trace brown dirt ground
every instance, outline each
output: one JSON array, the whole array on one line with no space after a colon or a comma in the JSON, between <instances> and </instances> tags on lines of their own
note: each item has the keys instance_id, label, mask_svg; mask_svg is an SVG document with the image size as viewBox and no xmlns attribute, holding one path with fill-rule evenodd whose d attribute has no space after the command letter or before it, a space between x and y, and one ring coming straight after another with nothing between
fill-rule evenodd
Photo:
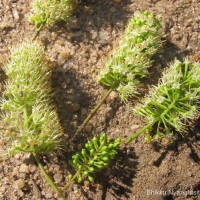
<instances>
[{"instance_id":1,"label":"brown dirt ground","mask_svg":"<svg viewBox=\"0 0 200 200\"><path fill-rule=\"evenodd\" d=\"M181 60L186 56L195 61L200 60L200 0L123 0L119 1L109 0L83 0L67 23L61 23L41 33L40 38L46 46L47 55L55 68L53 74L53 85L55 92L55 101L58 107L59 116L66 133L66 145L67 153L43 158L45 167L60 187L64 185L70 169L68 161L75 150L80 149L84 141L94 135L98 135L103 131L107 132L111 137L119 136L125 139L144 125L142 119L132 114L131 110L138 100L137 98L126 104L121 103L117 93L113 92L97 114L85 129L85 133L73 138L75 132L90 110L102 97L106 90L96 82L96 78L102 66L104 57L117 45L118 39L123 32L128 19L138 10L149 10L160 16L165 34L165 44L161 52L156 55L154 65L150 70L150 76L144 80L145 86L143 93L147 92L150 85L157 83L162 71L175 57ZM143 200L182 200L186 199L195 200L200 197L187 191L200 192L200 169L199 165L200 147L200 123L198 119L192 126L192 130L183 138L177 134L175 142L167 139L149 144L145 143L142 136L126 147L122 148L113 165L102 173L97 175L95 184L92 185L85 181L82 185L74 184L66 193L66 199L73 200L87 199L106 200L120 199ZM0 199L4 200L25 199L23 200L58 199L52 190L44 180L31 156L19 154L12 158L0 158ZM32 37L34 33L34 28L27 20L30 9L30 0L0 0L0 64L2 68L4 64L9 58L10 48L26 38ZM4 146L4 142L0 136L0 151ZM1 81L6 76L1 72ZM17 188L21 183L23 187Z\"/></svg>"}]
</instances>

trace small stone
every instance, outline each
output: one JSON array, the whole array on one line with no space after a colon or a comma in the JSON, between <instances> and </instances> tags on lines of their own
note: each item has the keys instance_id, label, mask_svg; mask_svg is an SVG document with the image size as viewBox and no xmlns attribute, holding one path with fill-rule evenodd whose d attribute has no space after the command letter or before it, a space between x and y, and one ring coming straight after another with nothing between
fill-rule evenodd
<instances>
[{"instance_id":1,"label":"small stone","mask_svg":"<svg viewBox=\"0 0 200 200\"><path fill-rule=\"evenodd\" d=\"M91 36L94 41L96 39L98 35L96 31L95 30L92 34L92 36Z\"/></svg>"},{"instance_id":2,"label":"small stone","mask_svg":"<svg viewBox=\"0 0 200 200\"><path fill-rule=\"evenodd\" d=\"M91 189L90 188L90 182L88 181L84 181L84 188L87 190Z\"/></svg>"},{"instance_id":3,"label":"small stone","mask_svg":"<svg viewBox=\"0 0 200 200\"><path fill-rule=\"evenodd\" d=\"M72 112L76 112L81 108L80 104L76 103L73 103L71 106L71 108Z\"/></svg>"},{"instance_id":4,"label":"small stone","mask_svg":"<svg viewBox=\"0 0 200 200\"><path fill-rule=\"evenodd\" d=\"M20 180L16 180L13 185L14 188L19 190L23 188L25 185L25 183L23 179L18 179Z\"/></svg>"},{"instance_id":5,"label":"small stone","mask_svg":"<svg viewBox=\"0 0 200 200\"><path fill-rule=\"evenodd\" d=\"M13 16L17 22L19 19L19 14L17 10L15 9L12 10Z\"/></svg>"},{"instance_id":6,"label":"small stone","mask_svg":"<svg viewBox=\"0 0 200 200\"><path fill-rule=\"evenodd\" d=\"M74 193L78 193L78 188L75 184L73 187Z\"/></svg>"},{"instance_id":7,"label":"small stone","mask_svg":"<svg viewBox=\"0 0 200 200\"><path fill-rule=\"evenodd\" d=\"M131 128L131 130L135 130L141 127L140 126L140 125L132 125Z\"/></svg>"},{"instance_id":8,"label":"small stone","mask_svg":"<svg viewBox=\"0 0 200 200\"><path fill-rule=\"evenodd\" d=\"M110 99L112 100L116 100L114 99L118 98L119 94L118 96L118 92L114 91L112 91L110 95Z\"/></svg>"},{"instance_id":9,"label":"small stone","mask_svg":"<svg viewBox=\"0 0 200 200\"><path fill-rule=\"evenodd\" d=\"M54 198L52 197L54 196L50 193L48 193L44 196L48 199Z\"/></svg>"},{"instance_id":10,"label":"small stone","mask_svg":"<svg viewBox=\"0 0 200 200\"><path fill-rule=\"evenodd\" d=\"M188 172L188 176L191 177L192 175L192 173L190 172Z\"/></svg>"},{"instance_id":11,"label":"small stone","mask_svg":"<svg viewBox=\"0 0 200 200\"><path fill-rule=\"evenodd\" d=\"M59 53L57 62L59 66L63 65L65 62L65 60Z\"/></svg>"},{"instance_id":12,"label":"small stone","mask_svg":"<svg viewBox=\"0 0 200 200\"><path fill-rule=\"evenodd\" d=\"M3 186L1 187L0 188L0 192L3 192L1 193L5 192L6 188Z\"/></svg>"},{"instance_id":13,"label":"small stone","mask_svg":"<svg viewBox=\"0 0 200 200\"><path fill-rule=\"evenodd\" d=\"M64 176L60 173L58 173L54 175L54 179L56 183L60 183L62 181L63 177Z\"/></svg>"},{"instance_id":14,"label":"small stone","mask_svg":"<svg viewBox=\"0 0 200 200\"><path fill-rule=\"evenodd\" d=\"M99 35L99 41L97 41L101 44L107 44L109 39L109 33L106 31L101 31Z\"/></svg>"},{"instance_id":15,"label":"small stone","mask_svg":"<svg viewBox=\"0 0 200 200\"><path fill-rule=\"evenodd\" d=\"M67 87L67 86L66 82L63 82L61 86L63 88L61 89L66 89Z\"/></svg>"},{"instance_id":16,"label":"small stone","mask_svg":"<svg viewBox=\"0 0 200 200\"><path fill-rule=\"evenodd\" d=\"M29 165L29 171L32 173L36 172L37 168L36 165Z\"/></svg>"},{"instance_id":17,"label":"small stone","mask_svg":"<svg viewBox=\"0 0 200 200\"><path fill-rule=\"evenodd\" d=\"M149 166L154 166L155 162L154 160L150 160L148 163Z\"/></svg>"},{"instance_id":18,"label":"small stone","mask_svg":"<svg viewBox=\"0 0 200 200\"><path fill-rule=\"evenodd\" d=\"M20 189L18 191L17 189L17 194L19 197L23 197L24 196L24 192Z\"/></svg>"},{"instance_id":19,"label":"small stone","mask_svg":"<svg viewBox=\"0 0 200 200\"><path fill-rule=\"evenodd\" d=\"M19 172L24 173L29 173L29 168L26 164L22 164L19 169Z\"/></svg>"},{"instance_id":20,"label":"small stone","mask_svg":"<svg viewBox=\"0 0 200 200\"><path fill-rule=\"evenodd\" d=\"M103 111L106 113L110 112L112 109L112 108L108 106L109 107L105 107L107 108Z\"/></svg>"},{"instance_id":21,"label":"small stone","mask_svg":"<svg viewBox=\"0 0 200 200\"><path fill-rule=\"evenodd\" d=\"M69 22L69 27L75 30L81 29L80 28L79 20L78 19L74 17L75 18L71 18Z\"/></svg>"}]
</instances>

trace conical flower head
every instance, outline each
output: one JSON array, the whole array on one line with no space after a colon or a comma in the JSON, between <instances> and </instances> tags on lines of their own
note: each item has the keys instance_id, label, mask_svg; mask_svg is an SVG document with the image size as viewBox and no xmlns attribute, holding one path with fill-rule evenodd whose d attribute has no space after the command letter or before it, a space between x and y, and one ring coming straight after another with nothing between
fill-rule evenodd
<instances>
[{"instance_id":1,"label":"conical flower head","mask_svg":"<svg viewBox=\"0 0 200 200\"><path fill-rule=\"evenodd\" d=\"M32 5L31 3L32 15L30 18L30 20L38 29L42 26L44 26L49 27L53 25L57 22L63 20L61 21L66 21L69 17L78 1L76 0L33 0Z\"/></svg>"},{"instance_id":2,"label":"conical flower head","mask_svg":"<svg viewBox=\"0 0 200 200\"><path fill-rule=\"evenodd\" d=\"M8 139L8 145L10 146L9 153L17 153L22 151L27 152L48 153L52 152L59 147L62 131L56 111L55 107L52 101L51 79L51 70L48 66L44 54L44 47L35 42L31 43L29 42L25 42L18 48L12 50L10 62L4 68L8 78L6 84L6 89L4 92L4 97L2 100L1 107L3 111L2 117L5 123L11 130L7 131L4 136Z\"/></svg>"},{"instance_id":3,"label":"conical flower head","mask_svg":"<svg viewBox=\"0 0 200 200\"><path fill-rule=\"evenodd\" d=\"M112 55L106 60L104 69L100 73L99 82L108 87L118 91L121 96L122 100L126 100L129 95L136 93L136 89L138 86L138 79L147 75L147 68L151 66L151 62L150 58L157 52L161 45L161 35L159 31L161 27L159 20L151 13L146 11L142 13L138 12L133 18L129 20L125 33L119 42L118 47L114 50Z\"/></svg>"}]
</instances>

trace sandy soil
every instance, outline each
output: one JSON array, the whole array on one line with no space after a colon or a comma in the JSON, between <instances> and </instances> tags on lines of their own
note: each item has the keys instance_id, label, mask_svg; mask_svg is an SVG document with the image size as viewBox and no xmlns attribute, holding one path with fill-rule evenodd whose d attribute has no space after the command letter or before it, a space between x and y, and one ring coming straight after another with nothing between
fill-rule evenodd
<instances>
[{"instance_id":1,"label":"sandy soil","mask_svg":"<svg viewBox=\"0 0 200 200\"><path fill-rule=\"evenodd\" d=\"M181 60L186 56L195 61L200 60L200 17L199 13L200 7L200 0L123 0L119 1L109 0L83 0L80 4L69 21L60 23L48 30L43 30L39 38L46 47L47 56L55 68L53 73L52 84L55 91L55 100L62 125L65 129L67 153L43 158L45 167L59 186L63 186L66 181L66 177L71 169L68 162L72 154L82 146L83 142L95 135L99 135L103 130L113 137L120 136L125 139L144 125L142 118L133 115L131 111L138 99L136 98L126 104L121 103L116 92L112 93L98 113L89 123L82 134L75 138L74 134L89 112L105 93L106 89L99 85L96 80L104 59L109 52L117 45L119 37L123 32L128 19L138 10L149 10L160 16L163 23L164 38L166 42L161 51L154 57L155 61L150 71L150 76L144 80L144 88L141 96L146 93L151 85L157 83L163 69L176 58ZM190 127L194 128L183 138L177 133L177 140L173 141L165 139L160 142L145 143L143 136L136 140L127 147L122 147L113 165L102 173L97 175L95 184L89 184L86 180L82 185L74 184L66 193L66 199L73 200L87 199L106 200L122 199L139 200L198 200L200 193L200 158L200 121L198 120ZM25 199L23 200L57 199L56 195L44 180L33 159L30 155L20 155L9 158L0 158L0 199L4 200ZM0 0L0 68L4 66L9 57L10 48L27 38L33 37L34 28L28 21L30 6L30 0ZM4 143L0 135L0 150L4 148ZM1 81L5 79L5 75L1 71L0 76ZM198 191L199 195L191 194Z\"/></svg>"}]
</instances>

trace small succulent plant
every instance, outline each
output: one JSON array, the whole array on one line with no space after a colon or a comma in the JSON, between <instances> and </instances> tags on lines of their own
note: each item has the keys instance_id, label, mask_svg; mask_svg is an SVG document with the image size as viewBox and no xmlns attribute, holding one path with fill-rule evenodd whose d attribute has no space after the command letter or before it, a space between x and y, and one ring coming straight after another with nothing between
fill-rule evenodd
<instances>
[{"instance_id":1,"label":"small succulent plant","mask_svg":"<svg viewBox=\"0 0 200 200\"><path fill-rule=\"evenodd\" d=\"M6 89L4 92L4 96L1 101L1 107L3 111L2 117L9 130L4 133L4 138L7 138L10 146L9 151L10 154L21 152L30 152L38 154L45 153L50 153L59 148L61 136L63 132L59 122L55 107L52 101L51 79L51 70L47 65L44 54L44 48L39 44L35 42L33 43L25 42L18 48L14 49L11 53L11 61L4 67L5 72L8 77L6 84Z\"/></svg>"},{"instance_id":2,"label":"small succulent plant","mask_svg":"<svg viewBox=\"0 0 200 200\"><path fill-rule=\"evenodd\" d=\"M74 8L78 1L79 0L33 0L32 5L31 3L32 15L30 18L30 22L34 23L35 27L38 29L39 29L44 26L49 27L53 25L57 22L62 20L65 21L68 19L72 12Z\"/></svg>"},{"instance_id":3,"label":"small succulent plant","mask_svg":"<svg viewBox=\"0 0 200 200\"><path fill-rule=\"evenodd\" d=\"M121 99L126 101L129 95L137 93L137 89L139 80L137 79L147 75L147 68L151 66L151 58L158 50L162 44L161 39L162 34L160 34L161 25L158 19L151 12L146 11L141 13L140 12L136 13L134 17L129 20L125 33L122 37L117 48L115 49L113 53L107 60L104 65L105 65L104 69L100 73L99 78L99 82L107 87L118 91L121 97Z\"/></svg>"},{"instance_id":4,"label":"small succulent plant","mask_svg":"<svg viewBox=\"0 0 200 200\"><path fill-rule=\"evenodd\" d=\"M67 189L71 182L75 180L76 178L79 183L83 181L84 179L88 179L91 182L95 181L94 180L93 175L98 172L104 169L109 165L111 160L115 157L119 149L120 141L120 139L110 140L104 132L99 138L95 137L90 141L89 141L85 144L85 148L83 148L81 152L76 154L72 156L72 160L71 163L74 168L76 172L74 176L70 175L69 178L69 182L65 188L66 189Z\"/></svg>"},{"instance_id":5,"label":"small succulent plant","mask_svg":"<svg viewBox=\"0 0 200 200\"><path fill-rule=\"evenodd\" d=\"M153 138L161 138L162 133L172 137L173 133L173 130L179 131L184 131L187 121L194 120L199 113L200 87L200 65L197 63L192 64L189 60L185 59L184 63L177 60L168 68L164 71L163 76L158 86L153 88L148 96L144 99L142 104L138 105L134 110L137 114L144 116L146 119L146 126L138 131L131 137L126 141L127 144L142 133L146 131L148 133L145 140L149 141Z\"/></svg>"}]
</instances>

